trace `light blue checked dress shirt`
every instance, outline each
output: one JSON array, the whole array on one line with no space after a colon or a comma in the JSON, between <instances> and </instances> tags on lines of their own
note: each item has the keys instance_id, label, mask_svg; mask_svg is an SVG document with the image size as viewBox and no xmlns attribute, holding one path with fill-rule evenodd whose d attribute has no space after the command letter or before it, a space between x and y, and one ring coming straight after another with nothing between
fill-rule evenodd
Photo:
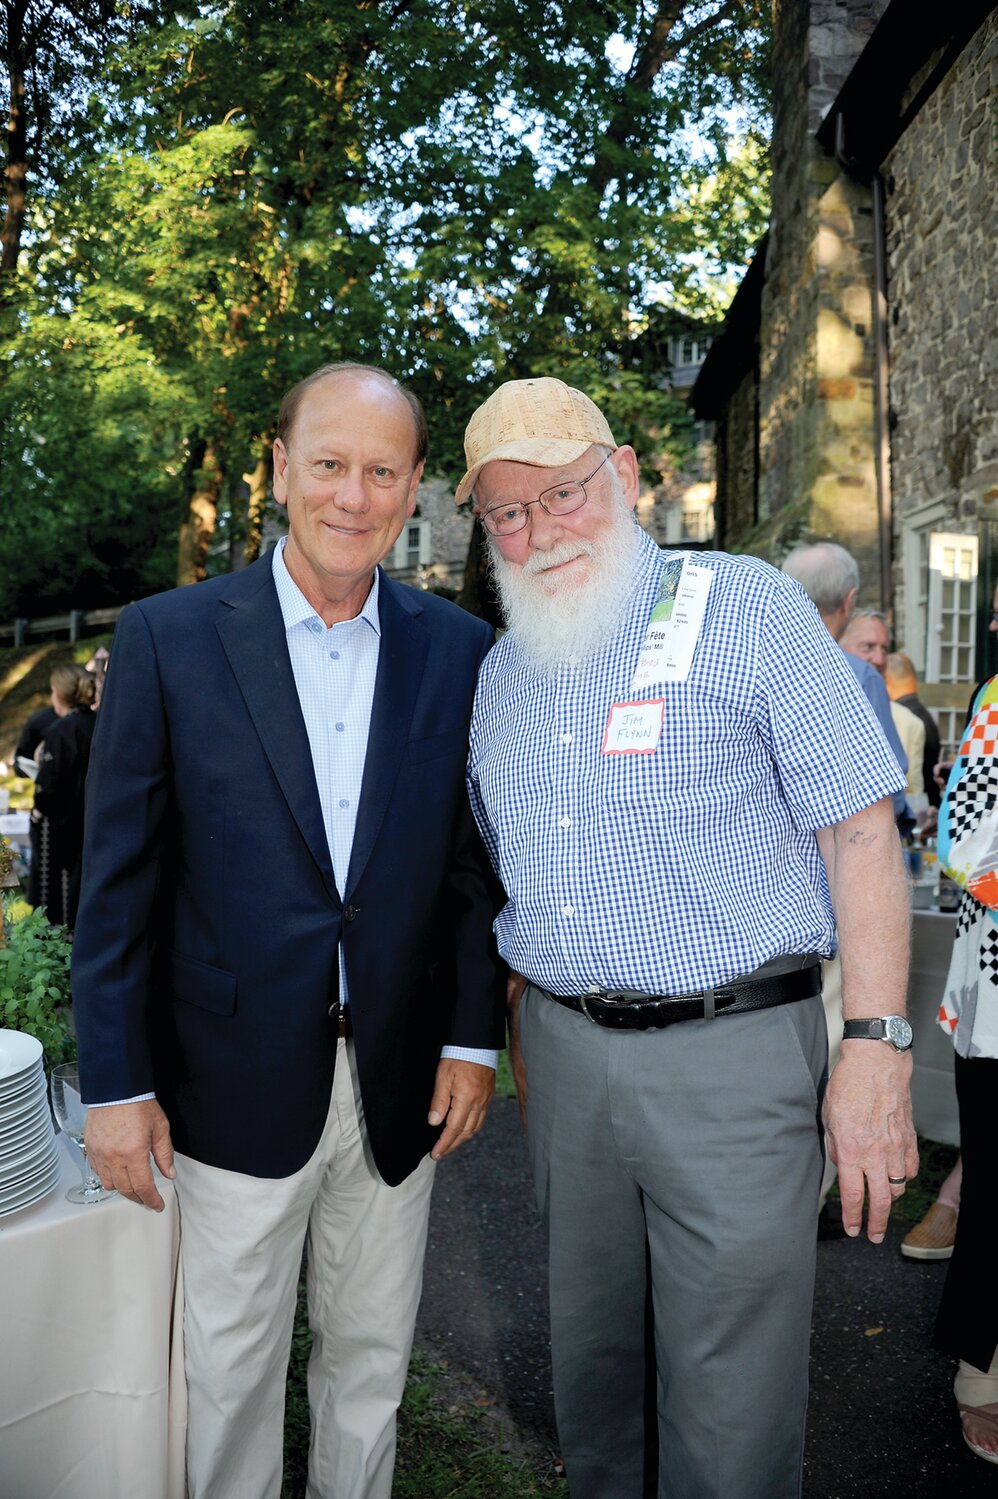
<instances>
[{"instance_id":1,"label":"light blue checked dress shirt","mask_svg":"<svg viewBox=\"0 0 998 1499\"><path fill-rule=\"evenodd\" d=\"M758 559L700 552L691 559L714 574L688 679L631 690L634 673L666 555L642 532L631 607L615 639L584 667L541 678L523 659L511 634L504 637L483 662L471 724L469 786L478 825L509 900L495 923L499 949L509 966L555 994L582 994L593 984L660 995L681 994L719 985L786 953L834 953L835 929L826 876L814 833L903 788L904 780L855 677L798 583ZM613 703L665 698L662 737L654 754L602 755L603 734Z\"/></svg>"},{"instance_id":2,"label":"light blue checked dress shirt","mask_svg":"<svg viewBox=\"0 0 998 1499\"><path fill-rule=\"evenodd\" d=\"M273 552L273 576L286 631L292 670L307 732L321 810L338 891L342 899L349 866L366 757L381 638L378 602L380 575L377 569L365 605L356 618L327 627L291 578L284 561L284 537ZM441 1055L495 1067L497 1058L494 1051L445 1046ZM342 946L339 953L341 1000L347 1004L350 993Z\"/></svg>"}]
</instances>

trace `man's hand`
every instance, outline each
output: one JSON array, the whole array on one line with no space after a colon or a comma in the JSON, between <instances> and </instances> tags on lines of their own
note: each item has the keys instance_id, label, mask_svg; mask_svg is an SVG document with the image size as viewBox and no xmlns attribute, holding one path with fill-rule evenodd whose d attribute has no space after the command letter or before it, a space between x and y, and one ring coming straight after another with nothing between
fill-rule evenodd
<instances>
[{"instance_id":1,"label":"man's hand","mask_svg":"<svg viewBox=\"0 0 998 1499\"><path fill-rule=\"evenodd\" d=\"M164 1202L154 1182L150 1161L150 1154L162 1174L170 1179L174 1178L173 1153L168 1121L160 1105L154 1100L88 1109L85 1133L85 1145L89 1161L100 1176L103 1186L134 1202L142 1204L158 1212L163 1210Z\"/></svg>"},{"instance_id":2,"label":"man's hand","mask_svg":"<svg viewBox=\"0 0 998 1499\"><path fill-rule=\"evenodd\" d=\"M527 1076L520 1043L520 1028L519 1015L521 1002L527 981L524 977L510 970L507 982L508 1049L511 1069L516 1090L519 1109L524 1130L527 1125Z\"/></svg>"},{"instance_id":3,"label":"man's hand","mask_svg":"<svg viewBox=\"0 0 998 1499\"><path fill-rule=\"evenodd\" d=\"M906 878L890 800L885 798L840 823L816 831L818 843L825 864L837 922L842 969L843 1019L865 1018L905 1012L910 920ZM823 1108L828 1150L838 1168L844 1228L851 1237L861 1232L865 1185L869 1198L867 1233L873 1243L883 1242L892 1201L903 1193L906 1179L916 1175L918 1160L909 1093L911 1053L898 1053L882 1040L852 1039L842 1041L840 1060L831 1074Z\"/></svg>"},{"instance_id":4,"label":"man's hand","mask_svg":"<svg viewBox=\"0 0 998 1499\"><path fill-rule=\"evenodd\" d=\"M830 1077L823 1108L827 1147L837 1166L844 1228L848 1235L857 1237L862 1227L864 1185L869 1199L867 1234L872 1243L883 1242L892 1203L906 1190L897 1180L915 1177L918 1169L918 1155L909 1094L912 1059L910 1051L898 1054L882 1041L855 1039L843 1041L840 1059Z\"/></svg>"},{"instance_id":5,"label":"man's hand","mask_svg":"<svg viewBox=\"0 0 998 1499\"><path fill-rule=\"evenodd\" d=\"M430 1126L445 1125L443 1132L430 1152L431 1159L439 1160L477 1133L484 1121L495 1090L495 1071L491 1067L453 1058L443 1058L438 1065L428 1118Z\"/></svg>"}]
</instances>

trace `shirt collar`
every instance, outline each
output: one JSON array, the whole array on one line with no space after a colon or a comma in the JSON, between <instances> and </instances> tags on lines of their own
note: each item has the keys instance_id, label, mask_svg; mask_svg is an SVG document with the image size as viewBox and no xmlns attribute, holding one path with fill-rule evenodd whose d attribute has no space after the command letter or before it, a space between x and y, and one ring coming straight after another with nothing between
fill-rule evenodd
<instances>
[{"instance_id":1,"label":"shirt collar","mask_svg":"<svg viewBox=\"0 0 998 1499\"><path fill-rule=\"evenodd\" d=\"M282 536L275 547L272 556L272 572L286 631L304 622L318 618L323 630L327 627L291 577L284 560L284 550L287 538ZM381 633L379 610L380 571L376 567L371 588L363 607L354 620L342 622L352 624L364 619L379 638Z\"/></svg>"}]
</instances>

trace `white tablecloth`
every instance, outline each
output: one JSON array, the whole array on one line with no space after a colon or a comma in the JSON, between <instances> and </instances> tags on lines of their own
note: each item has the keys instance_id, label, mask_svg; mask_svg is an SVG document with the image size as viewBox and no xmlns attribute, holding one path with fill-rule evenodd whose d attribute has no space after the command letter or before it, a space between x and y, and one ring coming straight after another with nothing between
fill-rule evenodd
<instances>
[{"instance_id":1,"label":"white tablecloth","mask_svg":"<svg viewBox=\"0 0 998 1499\"><path fill-rule=\"evenodd\" d=\"M116 1197L95 1206L75 1206L64 1199L66 1188L80 1182L80 1168L63 1139L64 1167L62 1185L38 1204L0 1219L0 1495L5 1499L183 1499L186 1411L182 1343L182 1291L178 1261L179 1215L172 1183L158 1181L167 1208L159 1215Z\"/></svg>"}]
</instances>

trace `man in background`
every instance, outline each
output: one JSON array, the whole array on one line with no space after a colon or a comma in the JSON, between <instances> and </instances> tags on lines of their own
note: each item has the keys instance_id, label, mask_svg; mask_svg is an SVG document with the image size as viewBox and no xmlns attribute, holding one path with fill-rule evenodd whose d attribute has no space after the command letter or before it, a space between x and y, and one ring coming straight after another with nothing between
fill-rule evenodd
<instances>
[{"instance_id":1,"label":"man in background","mask_svg":"<svg viewBox=\"0 0 998 1499\"><path fill-rule=\"evenodd\" d=\"M890 647L890 638L885 616L881 611L867 607L854 607L846 625L838 639L842 648L857 658L869 662L883 678Z\"/></svg>"},{"instance_id":2,"label":"man in background","mask_svg":"<svg viewBox=\"0 0 998 1499\"><path fill-rule=\"evenodd\" d=\"M836 543L820 542L795 547L784 560L781 570L799 582L815 605L828 632L841 648L874 713L887 741L903 773L907 776L907 760L891 714L890 703L882 675L875 665L882 655L886 664L887 633L883 620L875 611L863 611L866 627L849 638L862 649L854 651L845 646L846 631L856 612L855 606L859 587L859 571L855 560L847 550ZM893 794L892 803L896 819L904 826L912 822L903 790Z\"/></svg>"},{"instance_id":3,"label":"man in background","mask_svg":"<svg viewBox=\"0 0 998 1499\"><path fill-rule=\"evenodd\" d=\"M896 652L888 655L885 674L885 684L893 706L902 707L919 719L925 730L925 740L923 752L923 770L924 790L928 796L930 805L938 808L942 795L933 774L934 768L940 761L941 747L939 730L933 715L918 696L918 682L912 661L904 653Z\"/></svg>"},{"instance_id":4,"label":"man in background","mask_svg":"<svg viewBox=\"0 0 998 1499\"><path fill-rule=\"evenodd\" d=\"M882 612L871 608L856 608L838 640L842 648L855 657L870 664L885 680L890 648L890 639L886 619ZM920 717L896 700L889 691L891 717L904 753L907 769L906 790L915 795L926 793L931 776L930 768L928 781L924 769L926 732Z\"/></svg>"}]
</instances>

